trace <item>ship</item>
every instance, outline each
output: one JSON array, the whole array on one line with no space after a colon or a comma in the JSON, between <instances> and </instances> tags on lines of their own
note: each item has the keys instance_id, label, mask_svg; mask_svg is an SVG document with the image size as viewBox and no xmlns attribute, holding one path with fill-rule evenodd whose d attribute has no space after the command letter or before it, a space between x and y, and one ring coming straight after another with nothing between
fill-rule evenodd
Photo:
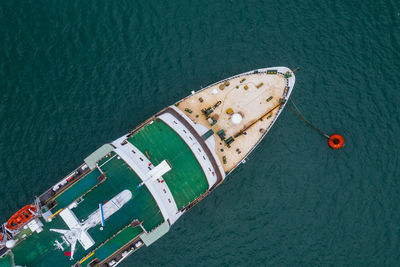
<instances>
[{"instance_id":1,"label":"ship","mask_svg":"<svg viewBox=\"0 0 400 267\"><path fill-rule=\"evenodd\" d=\"M104 144L83 160L82 164L44 192L18 211L6 222L0 226L0 266L35 266L115 266L144 246L149 246L167 233L177 220L217 188L237 167L246 162L249 155L267 134L285 107L295 83L295 72L285 67L257 69L222 80L199 90L157 113L126 134L110 143Z\"/></svg>"}]
</instances>

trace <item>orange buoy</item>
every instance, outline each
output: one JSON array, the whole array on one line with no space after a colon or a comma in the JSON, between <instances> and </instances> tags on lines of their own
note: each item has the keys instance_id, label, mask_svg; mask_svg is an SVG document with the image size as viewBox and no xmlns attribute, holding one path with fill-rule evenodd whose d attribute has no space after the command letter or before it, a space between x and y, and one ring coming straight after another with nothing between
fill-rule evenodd
<instances>
[{"instance_id":1,"label":"orange buoy","mask_svg":"<svg viewBox=\"0 0 400 267\"><path fill-rule=\"evenodd\" d=\"M344 139L341 135L337 134L334 134L329 137L328 142L329 146L334 149L340 149L344 144Z\"/></svg>"},{"instance_id":2,"label":"orange buoy","mask_svg":"<svg viewBox=\"0 0 400 267\"><path fill-rule=\"evenodd\" d=\"M27 205L15 213L8 221L6 227L10 230L15 230L26 224L29 221L35 216L36 209L36 205Z\"/></svg>"}]
</instances>

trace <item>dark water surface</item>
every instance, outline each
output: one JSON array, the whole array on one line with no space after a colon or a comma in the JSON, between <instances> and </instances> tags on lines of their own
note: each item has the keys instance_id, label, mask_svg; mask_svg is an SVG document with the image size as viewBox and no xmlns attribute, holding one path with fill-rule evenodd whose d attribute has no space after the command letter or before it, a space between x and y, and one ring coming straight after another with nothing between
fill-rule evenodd
<instances>
[{"instance_id":1,"label":"dark water surface","mask_svg":"<svg viewBox=\"0 0 400 267\"><path fill-rule=\"evenodd\" d=\"M235 171L221 187L178 221L167 235L153 245L129 257L121 266L234 266L238 265L299 266L321 265L394 266L400 264L400 174L399 159L400 111L400 4L399 0L375 1L43 1L4 1L0 2L0 196L0 221L5 221L13 213L41 193L82 162L84 158L101 145L124 134L153 114L201 87L235 74L262 67L276 66L301 67L292 96L296 103L308 118L328 133L341 133L346 139L346 146L339 151L330 150L325 140L286 110L247 163Z\"/></svg>"}]
</instances>

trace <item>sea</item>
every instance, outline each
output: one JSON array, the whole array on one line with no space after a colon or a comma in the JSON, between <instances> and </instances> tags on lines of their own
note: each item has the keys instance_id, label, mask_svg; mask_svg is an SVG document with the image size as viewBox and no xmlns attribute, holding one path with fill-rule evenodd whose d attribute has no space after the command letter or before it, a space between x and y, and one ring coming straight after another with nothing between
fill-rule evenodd
<instances>
[{"instance_id":1,"label":"sea","mask_svg":"<svg viewBox=\"0 0 400 267\"><path fill-rule=\"evenodd\" d=\"M123 262L121 266L400 266L400 0L333 1L211 0L162 1L78 0L26 1L2 0L0 6L0 220L4 222L14 213L82 163L84 158L100 146L121 136L158 111L197 90L227 77L258 68L278 66L297 67L296 82L291 98L304 117L327 134L342 134L346 145L340 150L330 149L326 139L286 109L266 137L243 165L230 174L221 186L177 222L165 236L148 248L141 249Z\"/></svg>"}]
</instances>

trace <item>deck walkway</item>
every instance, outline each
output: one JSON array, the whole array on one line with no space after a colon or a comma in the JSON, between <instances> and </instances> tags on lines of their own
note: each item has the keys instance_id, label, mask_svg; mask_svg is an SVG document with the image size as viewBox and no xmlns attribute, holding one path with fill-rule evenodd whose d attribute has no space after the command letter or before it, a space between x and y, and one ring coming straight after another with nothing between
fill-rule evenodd
<instances>
[{"instance_id":1,"label":"deck walkway","mask_svg":"<svg viewBox=\"0 0 400 267\"><path fill-rule=\"evenodd\" d=\"M209 147L206 143L205 139L201 136L199 134L186 119L183 118L177 111L172 108L168 108L159 114L160 115L168 113L173 116L186 127L195 138L197 142L201 147L207 156L215 172L216 177L217 175L217 180L215 184L211 186L210 190L211 190L217 185L222 182L224 176L221 173L221 171L215 159L213 154L211 152Z\"/></svg>"},{"instance_id":2,"label":"deck walkway","mask_svg":"<svg viewBox=\"0 0 400 267\"><path fill-rule=\"evenodd\" d=\"M163 218L157 205L154 199L146 187L135 188L142 182L134 171L130 168L128 164L119 157L112 154L112 153L107 156L110 160L104 161L104 165L100 165L100 168L106 177L105 181L85 196L83 201L73 210L78 218L86 218L91 213L98 208L98 204L108 201L122 191L126 189L130 190L133 196L131 201L124 205L120 211L115 216L111 216L106 222L106 227L104 227L104 231L111 227L117 231L135 219L140 220L147 231L151 230L163 222Z\"/></svg>"},{"instance_id":3,"label":"deck walkway","mask_svg":"<svg viewBox=\"0 0 400 267\"><path fill-rule=\"evenodd\" d=\"M163 175L163 177L171 191L179 210L183 208L202 194L208 190L208 184L205 175L200 165L190 149L177 133L161 120L157 119L146 125L134 134L127 140L143 152L147 151L154 165L157 165L166 159L173 169Z\"/></svg>"}]
</instances>

